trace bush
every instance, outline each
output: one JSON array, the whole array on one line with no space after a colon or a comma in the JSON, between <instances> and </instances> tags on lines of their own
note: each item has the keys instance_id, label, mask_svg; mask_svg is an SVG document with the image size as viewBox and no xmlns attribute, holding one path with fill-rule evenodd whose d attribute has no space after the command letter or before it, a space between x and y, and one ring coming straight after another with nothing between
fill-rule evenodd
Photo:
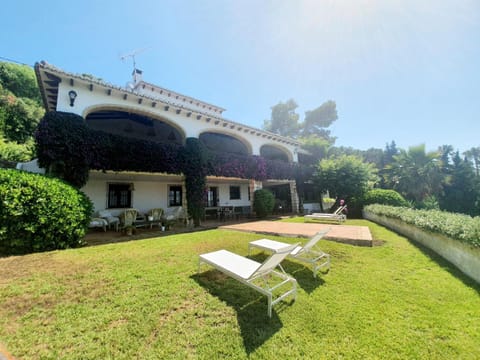
<instances>
[{"instance_id":1,"label":"bush","mask_svg":"<svg viewBox=\"0 0 480 360\"><path fill-rule=\"evenodd\" d=\"M10 169L0 169L0 254L19 254L77 247L82 245L82 239L86 232L92 213L92 204L88 197L78 190L59 180L36 174Z\"/></svg>"},{"instance_id":2,"label":"bush","mask_svg":"<svg viewBox=\"0 0 480 360\"><path fill-rule=\"evenodd\" d=\"M416 210L408 208L374 204L366 206L364 210L374 214L388 217L400 220L406 223L431 232L441 234L453 239L461 241L476 247L480 247L480 217L472 217L462 214L444 212L437 210Z\"/></svg>"},{"instance_id":3,"label":"bush","mask_svg":"<svg viewBox=\"0 0 480 360\"><path fill-rule=\"evenodd\" d=\"M364 196L363 201L363 205L376 204L404 207L409 207L408 201L404 199L402 195L397 192L393 190L379 189L374 189L367 192Z\"/></svg>"},{"instance_id":4,"label":"bush","mask_svg":"<svg viewBox=\"0 0 480 360\"><path fill-rule=\"evenodd\" d=\"M265 189L260 189L255 191L254 195L254 199L253 206L256 213L259 218L264 218L272 213L274 207L275 201L274 195L269 191Z\"/></svg>"},{"instance_id":5,"label":"bush","mask_svg":"<svg viewBox=\"0 0 480 360\"><path fill-rule=\"evenodd\" d=\"M0 158L8 161L17 162L22 162L29 161L33 158L34 146L33 141L29 141L23 144L21 144L14 142L10 142L0 137Z\"/></svg>"}]
</instances>

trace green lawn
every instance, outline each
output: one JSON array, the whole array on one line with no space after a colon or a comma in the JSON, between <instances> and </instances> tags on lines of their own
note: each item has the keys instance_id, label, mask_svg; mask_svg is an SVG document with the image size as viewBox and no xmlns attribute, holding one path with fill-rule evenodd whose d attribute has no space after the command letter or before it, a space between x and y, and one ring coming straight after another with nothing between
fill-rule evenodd
<instances>
[{"instance_id":1,"label":"green lawn","mask_svg":"<svg viewBox=\"0 0 480 360\"><path fill-rule=\"evenodd\" d=\"M198 276L198 254L224 248L246 256L248 242L264 236L239 232L215 230L63 251L0 259L0 342L18 359L246 359L475 359L480 355L480 288L450 265L430 252L387 230L370 222L349 220L347 224L368 225L375 239L385 241L384 245L370 249L321 240L320 247L332 255L332 270L314 281L311 271L299 263L289 260L284 262L284 268L298 280L299 290L296 302L277 305L270 320L266 313L266 298L206 266ZM288 242L297 240L272 236L271 238ZM256 255L257 260L263 260L264 255Z\"/></svg>"}]
</instances>

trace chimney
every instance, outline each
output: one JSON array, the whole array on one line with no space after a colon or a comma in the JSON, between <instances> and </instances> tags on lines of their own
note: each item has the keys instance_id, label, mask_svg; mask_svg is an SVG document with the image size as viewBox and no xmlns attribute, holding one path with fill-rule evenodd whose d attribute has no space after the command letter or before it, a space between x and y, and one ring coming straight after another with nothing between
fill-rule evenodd
<instances>
[{"instance_id":1,"label":"chimney","mask_svg":"<svg viewBox=\"0 0 480 360\"><path fill-rule=\"evenodd\" d=\"M134 85L136 85L141 81L143 81L142 75L142 71L138 69L134 68L133 73L132 73Z\"/></svg>"}]
</instances>

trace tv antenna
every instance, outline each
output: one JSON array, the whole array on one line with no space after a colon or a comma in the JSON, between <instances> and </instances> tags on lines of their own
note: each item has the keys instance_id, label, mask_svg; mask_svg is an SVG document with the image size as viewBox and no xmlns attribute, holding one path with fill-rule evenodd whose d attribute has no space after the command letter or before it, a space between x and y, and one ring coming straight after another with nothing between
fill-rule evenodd
<instances>
[{"instance_id":1,"label":"tv antenna","mask_svg":"<svg viewBox=\"0 0 480 360\"><path fill-rule=\"evenodd\" d=\"M133 64L133 72L137 71L136 70L136 65L135 56L149 49L148 46L147 48L143 48L132 51L131 52L120 56L120 58L123 62L124 61L129 58L132 58Z\"/></svg>"}]
</instances>

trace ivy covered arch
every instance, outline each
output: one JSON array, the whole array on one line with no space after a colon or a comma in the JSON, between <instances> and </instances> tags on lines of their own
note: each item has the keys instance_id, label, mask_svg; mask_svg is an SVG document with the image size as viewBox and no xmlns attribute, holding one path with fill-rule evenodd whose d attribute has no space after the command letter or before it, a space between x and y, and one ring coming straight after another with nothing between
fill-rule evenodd
<instances>
[{"instance_id":1,"label":"ivy covered arch","mask_svg":"<svg viewBox=\"0 0 480 360\"><path fill-rule=\"evenodd\" d=\"M88 180L89 170L136 171L184 175L187 192L187 201L189 205L189 213L193 216L195 224L198 224L203 212L203 200L206 176L232 177L257 180L274 179L301 179L306 171L298 164L277 160L269 160L257 155L247 155L224 152L210 152L198 138L187 138L183 144L146 141L108 133L90 128L82 117L76 114L52 111L46 114L40 123L35 134L37 153L40 167L47 168L47 172L63 179L77 187L85 185Z\"/></svg>"},{"instance_id":2,"label":"ivy covered arch","mask_svg":"<svg viewBox=\"0 0 480 360\"><path fill-rule=\"evenodd\" d=\"M225 152L240 155L252 155L252 146L247 140L243 138L230 133L213 130L206 130L199 134L199 139L206 147L208 149L215 152Z\"/></svg>"},{"instance_id":3,"label":"ivy covered arch","mask_svg":"<svg viewBox=\"0 0 480 360\"><path fill-rule=\"evenodd\" d=\"M111 134L124 136L140 140L151 141L159 143L170 143L180 145L185 144L186 134L184 130L179 125L164 118L160 118L155 115L140 111L117 106L89 107L84 113L84 118L88 127L92 129L106 132Z\"/></svg>"},{"instance_id":4,"label":"ivy covered arch","mask_svg":"<svg viewBox=\"0 0 480 360\"><path fill-rule=\"evenodd\" d=\"M291 162L293 161L293 157L290 151L287 149L278 145L268 144L266 144L261 146L260 151L260 155L265 158L271 160L279 160L287 162Z\"/></svg>"}]
</instances>

